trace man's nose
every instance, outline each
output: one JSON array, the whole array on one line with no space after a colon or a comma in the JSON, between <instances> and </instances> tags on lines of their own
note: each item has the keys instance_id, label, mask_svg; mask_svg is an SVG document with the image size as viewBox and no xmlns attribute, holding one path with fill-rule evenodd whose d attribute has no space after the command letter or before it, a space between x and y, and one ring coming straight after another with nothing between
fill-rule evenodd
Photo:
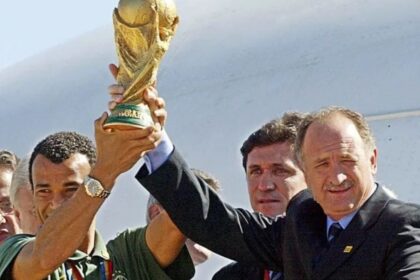
<instances>
[{"instance_id":1,"label":"man's nose","mask_svg":"<svg viewBox=\"0 0 420 280\"><path fill-rule=\"evenodd\" d=\"M4 216L6 215L2 212L0 212L0 224L6 223L6 218Z\"/></svg>"},{"instance_id":2,"label":"man's nose","mask_svg":"<svg viewBox=\"0 0 420 280\"><path fill-rule=\"evenodd\" d=\"M261 177L259 182L258 187L260 191L270 191L274 190L276 186L274 181L272 177L269 173L270 172L264 172Z\"/></svg>"},{"instance_id":3,"label":"man's nose","mask_svg":"<svg viewBox=\"0 0 420 280\"><path fill-rule=\"evenodd\" d=\"M59 193L55 193L50 203L52 209L56 209L56 208L60 207L65 200L65 196L63 194Z\"/></svg>"},{"instance_id":4,"label":"man's nose","mask_svg":"<svg viewBox=\"0 0 420 280\"><path fill-rule=\"evenodd\" d=\"M346 179L347 181L347 176L344 170L340 164L336 164L332 165L329 176L329 183L333 185L338 185L342 184Z\"/></svg>"}]
</instances>

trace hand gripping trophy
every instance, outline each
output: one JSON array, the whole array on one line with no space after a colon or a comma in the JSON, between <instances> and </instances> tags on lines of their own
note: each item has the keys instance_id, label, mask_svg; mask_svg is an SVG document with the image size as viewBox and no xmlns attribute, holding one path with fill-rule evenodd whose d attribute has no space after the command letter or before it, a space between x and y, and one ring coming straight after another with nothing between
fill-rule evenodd
<instances>
[{"instance_id":1,"label":"hand gripping trophy","mask_svg":"<svg viewBox=\"0 0 420 280\"><path fill-rule=\"evenodd\" d=\"M124 93L122 102L113 109L104 126L108 128L127 129L131 127L146 127L153 126L153 122L150 111L146 104L142 101L142 94L145 89L155 83L159 64L162 58L169 46L169 43L175 32L179 19L177 15L175 4L172 0L120 0L117 8L114 10L113 19L115 34L115 40L119 64L119 70L116 81L126 89Z\"/></svg>"}]
</instances>

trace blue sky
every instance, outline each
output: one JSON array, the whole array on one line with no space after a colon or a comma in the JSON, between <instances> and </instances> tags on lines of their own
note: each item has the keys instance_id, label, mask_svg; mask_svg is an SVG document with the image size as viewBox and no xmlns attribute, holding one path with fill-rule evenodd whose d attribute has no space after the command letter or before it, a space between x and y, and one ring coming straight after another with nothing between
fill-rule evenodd
<instances>
[{"instance_id":1,"label":"blue sky","mask_svg":"<svg viewBox=\"0 0 420 280\"><path fill-rule=\"evenodd\" d=\"M118 0L92 0L84 1L80 0L64 1L49 0L35 1L24 1L8 0L1 3L2 15L0 18L0 34L1 38L0 51L0 69L4 68L49 48L78 36L89 31L111 23L113 8L118 4Z\"/></svg>"}]
</instances>

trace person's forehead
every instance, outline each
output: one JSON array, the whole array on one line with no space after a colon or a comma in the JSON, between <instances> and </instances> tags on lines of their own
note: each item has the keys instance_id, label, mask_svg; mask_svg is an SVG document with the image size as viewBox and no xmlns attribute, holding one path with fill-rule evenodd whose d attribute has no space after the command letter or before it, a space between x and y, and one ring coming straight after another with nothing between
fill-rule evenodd
<instances>
[{"instance_id":1,"label":"person's forehead","mask_svg":"<svg viewBox=\"0 0 420 280\"><path fill-rule=\"evenodd\" d=\"M361 137L355 125L351 120L344 116L340 115L333 115L328 118L321 121L316 121L309 126L304 140L304 146L313 144L324 145L329 145L333 142L339 140L346 143L357 142Z\"/></svg>"},{"instance_id":2,"label":"person's forehead","mask_svg":"<svg viewBox=\"0 0 420 280\"><path fill-rule=\"evenodd\" d=\"M13 172L11 169L7 168L0 168L0 189L7 188L11 187L10 186L13 174Z\"/></svg>"},{"instance_id":3,"label":"person's forehead","mask_svg":"<svg viewBox=\"0 0 420 280\"><path fill-rule=\"evenodd\" d=\"M261 163L265 163L269 164L280 163L293 159L293 155L290 143L286 142L281 142L273 144L264 146L258 146L252 149L248 156L248 161L246 162L250 165Z\"/></svg>"},{"instance_id":4,"label":"person's forehead","mask_svg":"<svg viewBox=\"0 0 420 280\"><path fill-rule=\"evenodd\" d=\"M55 163L53 162L45 156L41 154L37 155L34 160L32 168L35 169L41 167L50 166L61 167L76 168L80 166L81 165L89 165L89 161L86 155L78 153L74 153L68 158L59 163Z\"/></svg>"},{"instance_id":5,"label":"person's forehead","mask_svg":"<svg viewBox=\"0 0 420 280\"><path fill-rule=\"evenodd\" d=\"M42 179L53 178L57 176L68 176L80 173L80 172L84 173L88 170L90 170L90 165L87 156L82 154L76 153L77 154L72 154L69 158L60 163L54 163L44 156L39 154L35 159L32 167L33 179ZM86 175L88 174L81 174Z\"/></svg>"}]
</instances>

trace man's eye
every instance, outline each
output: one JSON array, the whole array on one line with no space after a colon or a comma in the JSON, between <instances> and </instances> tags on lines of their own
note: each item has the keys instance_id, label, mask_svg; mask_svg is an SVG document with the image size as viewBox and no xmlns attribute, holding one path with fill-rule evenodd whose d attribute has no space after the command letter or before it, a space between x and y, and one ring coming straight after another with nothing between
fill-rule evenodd
<instances>
[{"instance_id":1,"label":"man's eye","mask_svg":"<svg viewBox=\"0 0 420 280\"><path fill-rule=\"evenodd\" d=\"M48 195L51 191L48 189L38 189L37 191L36 189L36 194L39 196L44 196Z\"/></svg>"},{"instance_id":2,"label":"man's eye","mask_svg":"<svg viewBox=\"0 0 420 280\"><path fill-rule=\"evenodd\" d=\"M11 213L13 210L13 208L10 202L5 202L0 204L0 208L1 212L6 213Z\"/></svg>"},{"instance_id":3,"label":"man's eye","mask_svg":"<svg viewBox=\"0 0 420 280\"><path fill-rule=\"evenodd\" d=\"M260 169L255 169L251 170L249 174L253 176L258 175L260 175L262 173Z\"/></svg>"},{"instance_id":4,"label":"man's eye","mask_svg":"<svg viewBox=\"0 0 420 280\"><path fill-rule=\"evenodd\" d=\"M77 186L73 187L71 187L66 189L67 192L76 192L77 191L79 187Z\"/></svg>"},{"instance_id":5,"label":"man's eye","mask_svg":"<svg viewBox=\"0 0 420 280\"><path fill-rule=\"evenodd\" d=\"M327 167L328 166L328 162L319 162L321 163L317 163L316 166L318 168Z\"/></svg>"},{"instance_id":6,"label":"man's eye","mask_svg":"<svg viewBox=\"0 0 420 280\"><path fill-rule=\"evenodd\" d=\"M281 176L288 173L289 172L285 169L281 168L276 168L278 169L274 169L273 172L274 175Z\"/></svg>"}]
</instances>

